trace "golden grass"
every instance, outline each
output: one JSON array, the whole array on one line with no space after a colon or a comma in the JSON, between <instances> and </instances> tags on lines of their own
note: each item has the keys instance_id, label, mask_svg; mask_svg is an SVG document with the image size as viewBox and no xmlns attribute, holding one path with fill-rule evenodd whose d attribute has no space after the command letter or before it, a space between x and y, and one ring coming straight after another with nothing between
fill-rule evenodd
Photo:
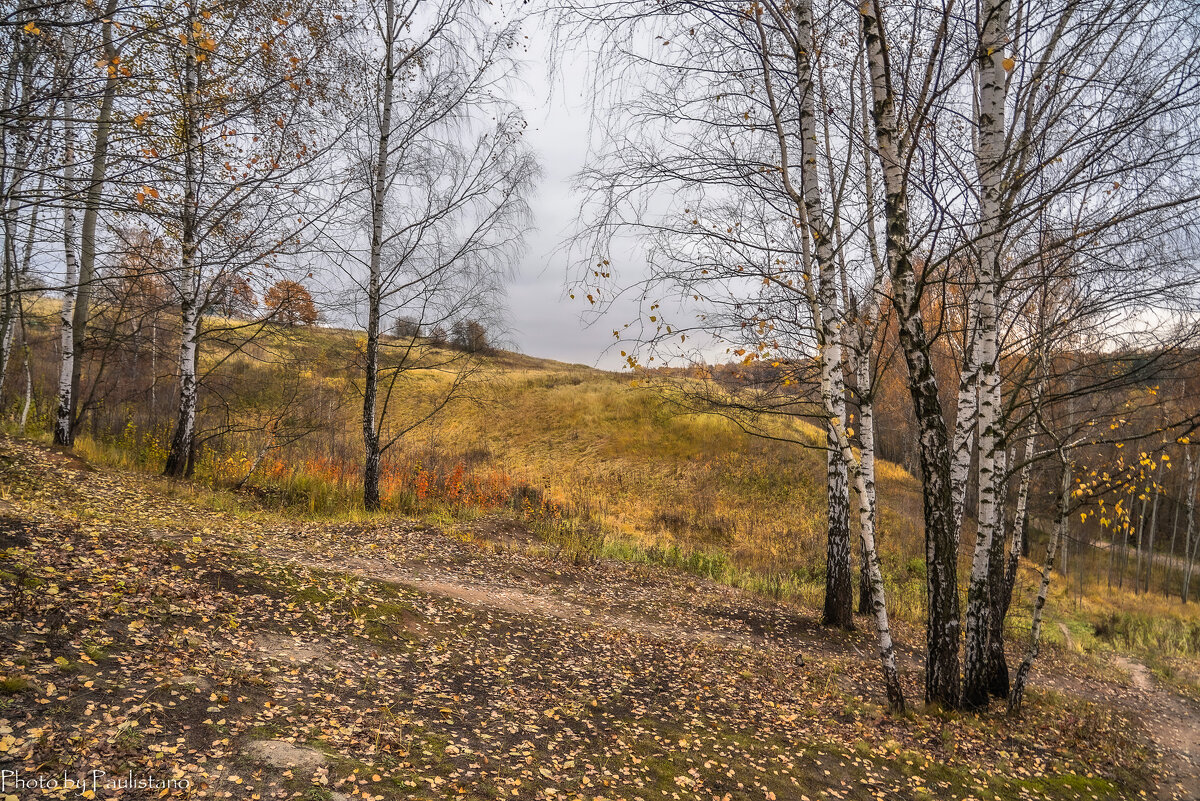
<instances>
[{"instance_id":1,"label":"golden grass","mask_svg":"<svg viewBox=\"0 0 1200 801\"><path fill-rule=\"evenodd\" d=\"M812 448L754 437L717 415L683 414L655 391L633 385L629 376L501 351L488 359L464 399L449 406L441 417L409 434L388 456L396 477L386 511L445 519L475 515L498 507L445 496L444 486L423 496L416 486L423 475L443 484L460 467L469 479L502 476L513 497L502 509L531 518L553 548L585 558L603 556L664 564L812 607L821 604L825 547L824 456L820 431L802 421L775 421L775 431L819 447ZM272 455L276 469L257 473L249 483L260 491L258 502L290 514L341 519L363 517L357 475L359 399L352 388L357 376L345 360L359 335L335 329L269 330L261 342L261 350L282 350L311 366L302 378L339 395L333 418L321 420L328 430ZM1065 624L1080 649L1109 647L1194 658L1200 650L1200 613L1197 606L1115 590L1088 580L1080 586L1073 577L1055 576L1045 637L1052 642L1064 642L1057 623ZM879 460L879 541L892 617L918 627L925 615L920 483L898 465ZM159 471L164 457L168 424L159 420L153 428L79 439L78 450L87 459L131 469ZM216 489L239 480L262 441L260 435L240 433L200 456L197 478ZM1010 632L1019 641L1025 636L1038 574L1033 562L1024 565L1016 594ZM228 359L220 370L234 372L244 386L271 386L270 368L251 350ZM451 377L431 372L403 382L399 404L420 406L445 388ZM330 464L342 467L335 477L327 473Z\"/></svg>"}]
</instances>

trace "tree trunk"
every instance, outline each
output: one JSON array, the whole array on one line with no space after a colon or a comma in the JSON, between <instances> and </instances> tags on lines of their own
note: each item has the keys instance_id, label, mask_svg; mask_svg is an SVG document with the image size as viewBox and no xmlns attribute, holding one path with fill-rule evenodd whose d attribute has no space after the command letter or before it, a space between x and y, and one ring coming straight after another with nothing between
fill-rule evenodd
<instances>
[{"instance_id":1,"label":"tree trunk","mask_svg":"<svg viewBox=\"0 0 1200 801\"><path fill-rule=\"evenodd\" d=\"M1065 452L1060 445L1059 454L1061 475L1059 496L1057 501L1055 518L1051 536L1048 544L1038 594L1036 598L1032 614L1030 644L1023 660L1018 668L1008 702L1009 713L1019 710L1031 666L1039 651L1042 626L1042 615L1046 602L1054 562L1055 550L1059 541L1067 535L1069 520L1071 468L1067 460Z\"/></svg>"},{"instance_id":2,"label":"tree trunk","mask_svg":"<svg viewBox=\"0 0 1200 801\"><path fill-rule=\"evenodd\" d=\"M199 319L195 298L184 300L182 308L182 327L180 357L180 397L175 428L163 475L178 478L188 476L194 448L194 431L198 394L197 368ZM189 258L186 254L184 260L186 272Z\"/></svg>"},{"instance_id":3,"label":"tree trunk","mask_svg":"<svg viewBox=\"0 0 1200 801\"><path fill-rule=\"evenodd\" d=\"M18 237L17 233L18 217L17 197L30 160L29 154L32 122L27 116L21 115L15 122L19 130L14 157L9 165L6 152L0 166L8 167L0 173L11 173L11 178L0 197L0 223L3 229L3 252L0 256L0 270L2 274L3 293L0 297L0 386L2 382L9 356L11 332L16 312L15 300L16 296L15 285L19 259L17 245ZM31 90L27 78L22 91L27 98ZM13 55L13 62L19 57ZM5 101L10 99L6 93ZM6 125L13 124L6 120Z\"/></svg>"},{"instance_id":4,"label":"tree trunk","mask_svg":"<svg viewBox=\"0 0 1200 801\"><path fill-rule=\"evenodd\" d=\"M853 598L850 529L849 486L846 465L841 453L836 444L836 435L830 430L827 434L827 520L828 526L825 594L822 621L826 625L853 630ZM834 404L833 414L837 414L839 406L844 421L844 404Z\"/></svg>"},{"instance_id":5,"label":"tree trunk","mask_svg":"<svg viewBox=\"0 0 1200 801\"><path fill-rule=\"evenodd\" d=\"M1024 457L1019 481L1012 537L1004 568L1000 573L1000 583L998 591L993 597L993 608L991 614L991 640L989 650L988 687L993 696L1006 699L1010 690L1009 675L1003 637L1005 622L1010 607L1022 553L1027 548L1028 502L1036 435L1034 426L1031 422L1026 435Z\"/></svg>"},{"instance_id":6,"label":"tree trunk","mask_svg":"<svg viewBox=\"0 0 1200 801\"><path fill-rule=\"evenodd\" d=\"M118 7L116 0L108 0L102 21L102 55L105 63L106 77L96 124L96 131L89 182L86 194L81 234L81 248L75 297L72 312L71 340L72 344L71 378L69 406L65 413L73 430L79 421L79 404L82 362L86 330L89 319L92 284L94 280L97 248L96 232L107 167L107 154L110 137L112 111L116 92L118 70L109 68L117 54L112 38L112 23Z\"/></svg>"},{"instance_id":7,"label":"tree trunk","mask_svg":"<svg viewBox=\"0 0 1200 801\"><path fill-rule=\"evenodd\" d=\"M1197 468L1190 449L1185 449L1185 457L1189 488L1187 506L1185 533L1185 555L1187 562L1185 569L1181 590L1181 599L1184 604L1188 603L1190 586L1197 544L1200 544L1200 538L1195 538L1195 500L1197 481Z\"/></svg>"},{"instance_id":8,"label":"tree trunk","mask_svg":"<svg viewBox=\"0 0 1200 801\"><path fill-rule=\"evenodd\" d=\"M812 240L818 272L814 325L820 350L820 394L827 413L827 546L826 579L822 623L847 629L853 629L853 599L847 466L837 436L847 427L841 325L837 311L838 269L831 229L825 217L819 182L817 152L816 88L811 61L813 31L811 0L801 0L795 7L796 23L795 38L791 41L799 93L800 188L797 192L790 176L789 139L783 128L783 113L777 103L771 73L768 42L760 17L756 16L764 87L772 114L782 166L781 174L785 189Z\"/></svg>"},{"instance_id":9,"label":"tree trunk","mask_svg":"<svg viewBox=\"0 0 1200 801\"><path fill-rule=\"evenodd\" d=\"M63 205L64 215L63 237L65 264L63 295L60 310L60 362L57 405L53 440L57 445L71 447L74 441L72 378L74 374L74 349L73 320L78 278L75 235L76 230L74 194L75 188L75 138L73 85L69 78L65 83L63 102L64 124L64 158L63 173L64 195ZM64 44L68 56L73 55L73 34L67 33Z\"/></svg>"},{"instance_id":10,"label":"tree trunk","mask_svg":"<svg viewBox=\"0 0 1200 801\"><path fill-rule=\"evenodd\" d=\"M24 389L24 400L19 422L19 432L21 436L25 436L28 418L33 404L33 379L31 367L31 355L28 341L25 317L22 308L20 321L23 358L23 368L25 384Z\"/></svg>"},{"instance_id":11,"label":"tree trunk","mask_svg":"<svg viewBox=\"0 0 1200 801\"><path fill-rule=\"evenodd\" d=\"M1149 492L1149 487L1146 487L1143 492L1141 509L1137 526L1135 541L1136 554L1135 573L1133 583L1133 588L1136 595L1139 591L1141 579L1142 561L1142 551Z\"/></svg>"},{"instance_id":12,"label":"tree trunk","mask_svg":"<svg viewBox=\"0 0 1200 801\"><path fill-rule=\"evenodd\" d=\"M857 608L857 613L861 615L870 614L871 608L871 596L869 570L869 562L867 554L860 549L860 566L859 589Z\"/></svg>"},{"instance_id":13,"label":"tree trunk","mask_svg":"<svg viewBox=\"0 0 1200 801\"><path fill-rule=\"evenodd\" d=\"M873 411L869 402L863 401L860 421L862 446L859 459L855 459L847 429L839 426L833 429L844 463L849 465L854 477L859 512L861 549L867 565L867 579L870 596L870 612L875 620L881 666L889 708L896 712L904 712L905 703L895 656L886 604L886 597L875 540L876 507L875 503ZM860 362L860 378L865 368L869 381L869 370ZM833 407L827 402L826 410L832 417Z\"/></svg>"},{"instance_id":14,"label":"tree trunk","mask_svg":"<svg viewBox=\"0 0 1200 801\"><path fill-rule=\"evenodd\" d=\"M27 177L35 146L34 133L39 123L33 115L34 71L37 51L42 45L38 37L23 37L9 56L9 67L2 90L6 108L5 128L17 131L14 153L10 154L6 148L7 138L0 142L0 226L3 230L3 251L0 255L0 270L2 274L3 294L0 298L0 388L3 383L10 357L13 327L17 316L17 276L20 269L18 247L19 198L22 184ZM26 17L33 9L22 1L18 10L18 17Z\"/></svg>"},{"instance_id":15,"label":"tree trunk","mask_svg":"<svg viewBox=\"0 0 1200 801\"><path fill-rule=\"evenodd\" d=\"M1007 492L1007 454L1002 448L997 450L996 471L998 476L997 489L996 519L988 557L987 585L988 589L988 627L984 679L989 696L997 698L1007 698L1009 687L1008 671L1003 639L1004 621L1007 606L1004 602L1006 571L1004 518L1003 507Z\"/></svg>"},{"instance_id":16,"label":"tree trunk","mask_svg":"<svg viewBox=\"0 0 1200 801\"><path fill-rule=\"evenodd\" d=\"M1161 493L1160 479L1162 463L1160 455L1159 464L1155 471L1154 488L1154 494L1147 546L1147 563L1144 587L1148 595L1150 591L1154 557L1154 548L1157 526L1157 518Z\"/></svg>"},{"instance_id":17,"label":"tree trunk","mask_svg":"<svg viewBox=\"0 0 1200 801\"><path fill-rule=\"evenodd\" d=\"M393 0L387 0L385 4L384 37L384 63L379 136L371 197L372 223L368 286L368 323L366 335L366 358L362 425L364 440L364 506L367 511L377 511L381 505L379 490L381 463L380 436L382 421L376 421L377 409L383 228L386 196L394 84L395 10Z\"/></svg>"},{"instance_id":18,"label":"tree trunk","mask_svg":"<svg viewBox=\"0 0 1200 801\"><path fill-rule=\"evenodd\" d=\"M999 422L1001 396L998 369L998 305L1001 232L1001 185L1004 149L1007 74L1003 64L1008 35L1008 0L986 0L980 8L980 39L976 62L979 87L976 160L980 186L981 237L977 281L979 288L979 405L978 524L968 591L963 698L964 705L971 708L986 706L989 698L989 639L991 627L992 596L998 588L988 578L994 572L990 562L999 521L997 453L1002 446Z\"/></svg>"},{"instance_id":19,"label":"tree trunk","mask_svg":"<svg viewBox=\"0 0 1200 801\"><path fill-rule=\"evenodd\" d=\"M164 476L185 477L193 458L195 418L198 394L197 374L201 309L199 305L201 267L198 261L198 235L200 132L200 67L193 38L189 36L185 48L184 83L184 195L181 213L181 256L182 260L181 297L180 394L175 430L164 469ZM196 19L195 4L189 6L189 21Z\"/></svg>"},{"instance_id":20,"label":"tree trunk","mask_svg":"<svg viewBox=\"0 0 1200 801\"><path fill-rule=\"evenodd\" d=\"M907 181L897 139L894 96L890 77L885 33L875 5L869 2L860 6L862 32L871 79L872 98L871 111L885 187L886 249L893 290L892 303L897 315L899 337L908 370L910 393L919 430L919 456L922 473L923 510L926 553L927 596L925 701L957 708L960 700L959 651L960 628L956 548L949 469L949 443L917 290L915 272L908 243Z\"/></svg>"},{"instance_id":21,"label":"tree trunk","mask_svg":"<svg viewBox=\"0 0 1200 801\"><path fill-rule=\"evenodd\" d=\"M871 386L870 344L864 332L860 331L856 382L859 389L859 430L860 450L859 469L863 475L863 485L868 493L865 503L860 498L860 530L868 528L874 542L877 517L877 507L875 465L875 441L873 401L870 395L863 395L864 389ZM870 570L870 556L865 547L861 551L861 564L859 614L870 614L873 607Z\"/></svg>"},{"instance_id":22,"label":"tree trunk","mask_svg":"<svg viewBox=\"0 0 1200 801\"><path fill-rule=\"evenodd\" d=\"M964 364L960 375L955 426L953 435L950 474L953 509L953 527L957 537L961 537L962 522L965 514L965 504L976 430L979 396L979 338L976 326L972 320L972 327L964 354ZM971 302L968 308L969 314L977 310L978 303Z\"/></svg>"},{"instance_id":23,"label":"tree trunk","mask_svg":"<svg viewBox=\"0 0 1200 801\"><path fill-rule=\"evenodd\" d=\"M1178 528L1180 507L1178 496L1174 502L1174 511L1172 525L1172 533L1169 554L1169 559L1164 570L1163 588L1162 589L1164 597L1170 596L1170 580L1173 569L1177 564L1176 549ZM1177 490L1182 490L1177 480Z\"/></svg>"},{"instance_id":24,"label":"tree trunk","mask_svg":"<svg viewBox=\"0 0 1200 801\"><path fill-rule=\"evenodd\" d=\"M886 692L892 711L903 712L905 704L891 637L881 567L876 548L876 530L877 514L875 472L873 403L868 399L860 399L860 457L855 470L856 491L859 498L860 539L867 606L863 611L874 616L879 643L879 650ZM859 357L857 380L859 387L870 386L870 373L869 350L864 350ZM847 439L843 453L845 459L853 464L853 455Z\"/></svg>"}]
</instances>

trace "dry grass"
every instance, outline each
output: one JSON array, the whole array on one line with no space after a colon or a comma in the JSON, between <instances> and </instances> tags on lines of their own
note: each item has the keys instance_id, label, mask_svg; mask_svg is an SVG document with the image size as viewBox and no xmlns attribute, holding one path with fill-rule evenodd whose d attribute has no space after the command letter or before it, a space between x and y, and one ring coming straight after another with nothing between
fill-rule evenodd
<instances>
[{"instance_id":1,"label":"dry grass","mask_svg":"<svg viewBox=\"0 0 1200 801\"><path fill-rule=\"evenodd\" d=\"M498 510L532 519L550 548L583 559L606 557L663 564L813 607L821 602L825 545L824 458L819 431L802 421L776 421L777 431L816 448L755 438L715 415L682 414L652 390L632 386L629 376L504 352L491 357L464 397L435 421L412 432L388 456L384 492L386 512L446 521ZM345 330L273 331L261 345L264 351L286 352L312 365L302 378L341 398L318 434L272 454L248 481L254 495L237 501L316 519L361 519L357 394L353 391L354 370L333 355L353 352L355 335ZM1200 649L1200 615L1192 605L1055 577L1046 639L1063 642L1057 623L1065 624L1079 648L1109 647L1192 659ZM896 464L878 462L881 552L893 618L915 627L923 623L925 603L920 487L916 479ZM170 427L161 421L106 436L81 438L77 449L88 460L148 471L160 470ZM255 434L239 434L201 452L196 476L211 488L227 487L243 478L262 441ZM238 374L241 385L268 388L249 402L270 405L271 369L249 352L230 357L220 369ZM1028 609L1039 575L1031 562L1021 572L1010 632L1020 641L1028 630ZM403 402L421 405L445 387L450 377L433 373L414 377L402 386Z\"/></svg>"}]
</instances>

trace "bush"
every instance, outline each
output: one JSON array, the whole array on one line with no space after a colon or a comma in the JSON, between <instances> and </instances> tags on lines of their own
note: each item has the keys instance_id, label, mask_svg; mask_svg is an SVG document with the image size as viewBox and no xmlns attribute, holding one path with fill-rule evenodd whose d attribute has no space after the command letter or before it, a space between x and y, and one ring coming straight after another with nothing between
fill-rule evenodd
<instances>
[{"instance_id":1,"label":"bush","mask_svg":"<svg viewBox=\"0 0 1200 801\"><path fill-rule=\"evenodd\" d=\"M475 319L455 322L452 329L452 341L455 346L469 353L486 353L490 350L485 327Z\"/></svg>"},{"instance_id":2,"label":"bush","mask_svg":"<svg viewBox=\"0 0 1200 801\"><path fill-rule=\"evenodd\" d=\"M408 317L398 317L394 324L394 335L398 338L402 338L407 339L421 336L422 327L419 321L413 319Z\"/></svg>"}]
</instances>

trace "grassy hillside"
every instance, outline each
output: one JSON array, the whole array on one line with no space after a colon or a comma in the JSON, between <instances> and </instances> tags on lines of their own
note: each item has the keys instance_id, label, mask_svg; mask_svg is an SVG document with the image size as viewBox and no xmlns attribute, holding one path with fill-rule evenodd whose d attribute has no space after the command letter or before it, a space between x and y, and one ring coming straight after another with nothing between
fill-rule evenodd
<instances>
[{"instance_id":1,"label":"grassy hillside","mask_svg":"<svg viewBox=\"0 0 1200 801\"><path fill-rule=\"evenodd\" d=\"M966 714L914 705L903 715L884 714L869 634L823 630L812 613L661 568L609 560L581 565L547 555L526 539L506 545L501 538L528 533L499 514L439 528L420 521L385 519L349 523L298 521L275 512L229 507L228 493L113 469L98 469L27 442L0 438L0 643L0 752L0 765L24 776L154 778L156 787L124 792L101 788L87 797L427 801L847 801L971 801L1116 801L1142 797L1173 769L1160 760L1149 739L1163 719L1144 716L1145 700L1127 694L1125 683L1052 649L1021 716ZM902 663L906 693L919 693L920 666L907 656ZM1187 726L1193 718L1178 711L1168 722Z\"/></svg>"},{"instance_id":2,"label":"grassy hillside","mask_svg":"<svg viewBox=\"0 0 1200 801\"><path fill-rule=\"evenodd\" d=\"M818 431L801 421L775 423L779 433L810 443L811 447L757 438L715 415L683 414L651 389L637 386L632 376L505 352L483 357L459 399L429 422L411 431L385 457L383 488L385 515L417 516L441 524L497 512L521 518L539 535L544 548L578 561L604 557L660 563L810 607L821 603L825 549L824 456ZM316 520L360 519L361 400L357 392L357 332L323 328L272 328L247 346L227 338L203 351L210 383L200 424L221 434L208 440L197 456L196 480L217 488L238 486L236 503ZM1101 587L1065 585L1059 580L1052 592L1048 640L1094 650L1114 645L1138 652L1189 688L1196 685L1195 657L1200 653L1200 619L1193 607ZM895 464L879 462L880 544L891 611L902 639L917 645L924 614L924 573L919 482ZM125 409L115 402L77 448L89 460L154 472L161 471L170 432L171 380L160 381L160 413L147 417L144 390ZM410 372L397 384L392 409L397 423L423 415L455 377L447 370ZM1022 571L1010 634L1020 643L1037 577L1032 561ZM264 430L287 409L291 420L277 435L275 448ZM45 437L49 407L43 402L29 432ZM307 424L312 432L288 445L277 444ZM242 424L221 429L231 415Z\"/></svg>"},{"instance_id":3,"label":"grassy hillside","mask_svg":"<svg viewBox=\"0 0 1200 801\"><path fill-rule=\"evenodd\" d=\"M596 554L651 557L804 601L817 602L823 587L824 523L824 454L817 431L802 421L776 423L780 431L815 446L807 447L755 438L718 416L685 414L625 375L506 352L485 357L460 398L439 416L408 434L385 457L383 492L387 513L462 518L503 507L537 522L552 543L581 557ZM306 391L329 399L318 409L319 429L293 444L272 450L254 464L267 439L256 425L209 440L197 457L197 479L212 486L232 486L254 469L244 488L262 504L318 519L360 516L361 409L354 368L345 361L356 353L355 332L319 329L274 329L250 348L210 347L205 355L216 386L236 386L236 414L266 421L285 402L288 364L302 364ZM880 464L883 538L890 542L885 569L902 579L893 603L914 619L919 616L921 565L919 485L906 472L886 462ZM137 404L124 414L111 408L109 433L87 433L78 445L87 458L153 471L161 469L170 437L169 416L148 420ZM397 387L393 404L398 421L432 405L454 376L443 371L410 373ZM231 393L210 391L208 417L218 419Z\"/></svg>"}]
</instances>

